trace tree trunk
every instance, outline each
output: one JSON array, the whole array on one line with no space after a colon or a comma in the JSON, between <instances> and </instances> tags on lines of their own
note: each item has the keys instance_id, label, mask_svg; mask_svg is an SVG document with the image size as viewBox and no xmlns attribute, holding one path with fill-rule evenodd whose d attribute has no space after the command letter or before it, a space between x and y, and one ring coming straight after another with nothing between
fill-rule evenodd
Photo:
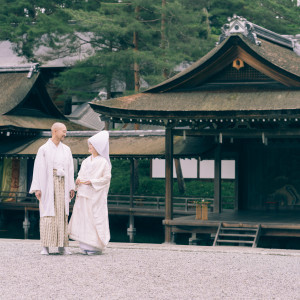
<instances>
[{"instance_id":1,"label":"tree trunk","mask_svg":"<svg viewBox=\"0 0 300 300\"><path fill-rule=\"evenodd\" d=\"M112 76L113 72L107 72L108 75L107 76L106 88L107 92L107 99L110 99L111 98L111 94L112 80ZM110 42L110 46L109 44L110 50L112 53L113 51L113 45L111 40Z\"/></svg>"},{"instance_id":2,"label":"tree trunk","mask_svg":"<svg viewBox=\"0 0 300 300\"><path fill-rule=\"evenodd\" d=\"M140 72L139 65L136 60L136 58L135 57L134 66L134 76L135 88L135 92L139 92L140 88ZM134 31L133 35L133 39L134 51L136 54L138 51L138 32ZM139 18L139 14L140 8L138 5L135 9L135 16L137 20Z\"/></svg>"},{"instance_id":3,"label":"tree trunk","mask_svg":"<svg viewBox=\"0 0 300 300\"><path fill-rule=\"evenodd\" d=\"M107 94L107 99L110 99L111 97L111 93L112 79L111 75L108 75L107 80L106 88Z\"/></svg>"},{"instance_id":4,"label":"tree trunk","mask_svg":"<svg viewBox=\"0 0 300 300\"><path fill-rule=\"evenodd\" d=\"M162 0L162 7L161 24L161 48L164 50L166 49L166 15L165 11L166 7L166 0ZM162 72L165 79L169 78L168 77L168 73L166 67L165 69L164 67ZM165 57L165 50L164 52L163 50L163 54Z\"/></svg>"},{"instance_id":5,"label":"tree trunk","mask_svg":"<svg viewBox=\"0 0 300 300\"><path fill-rule=\"evenodd\" d=\"M209 20L209 16L207 8L203 8L203 11L206 17L205 24L206 22L207 28L207 36L209 37L211 34L211 29Z\"/></svg>"}]
</instances>

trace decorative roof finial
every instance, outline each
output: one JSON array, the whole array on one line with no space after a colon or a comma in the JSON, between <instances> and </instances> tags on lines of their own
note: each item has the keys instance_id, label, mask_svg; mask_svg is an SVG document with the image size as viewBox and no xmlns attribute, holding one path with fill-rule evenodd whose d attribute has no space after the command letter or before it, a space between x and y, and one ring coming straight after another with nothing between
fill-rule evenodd
<instances>
[{"instance_id":1,"label":"decorative roof finial","mask_svg":"<svg viewBox=\"0 0 300 300\"><path fill-rule=\"evenodd\" d=\"M38 69L39 65L40 64L36 63L32 65L31 66L27 75L27 77L29 80L32 76L34 72L38 72Z\"/></svg>"},{"instance_id":2,"label":"decorative roof finial","mask_svg":"<svg viewBox=\"0 0 300 300\"><path fill-rule=\"evenodd\" d=\"M261 42L257 40L257 37L252 23L247 21L245 18L238 16L235 13L231 19L229 16L228 21L229 23L224 24L222 28L221 27L222 33L220 36L219 41L217 44L219 44L229 36L229 35L239 33L243 34L246 37L251 40L251 42L255 43L255 44L260 46Z\"/></svg>"}]
</instances>

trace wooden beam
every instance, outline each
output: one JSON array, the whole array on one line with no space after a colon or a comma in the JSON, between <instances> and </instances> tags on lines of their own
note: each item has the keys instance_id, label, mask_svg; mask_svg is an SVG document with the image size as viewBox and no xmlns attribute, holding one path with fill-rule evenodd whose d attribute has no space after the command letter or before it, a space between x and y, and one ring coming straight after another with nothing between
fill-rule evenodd
<instances>
[{"instance_id":1,"label":"wooden beam","mask_svg":"<svg viewBox=\"0 0 300 300\"><path fill-rule=\"evenodd\" d=\"M173 218L173 201L172 197L173 191L173 139L172 128L170 127L166 127L165 140L165 220L172 220ZM165 225L165 243L171 243L171 235L172 237L171 227L167 225Z\"/></svg>"},{"instance_id":2,"label":"wooden beam","mask_svg":"<svg viewBox=\"0 0 300 300\"><path fill-rule=\"evenodd\" d=\"M215 169L214 182L214 213L220 213L221 211L221 147L222 146L218 145L215 150L214 171Z\"/></svg>"},{"instance_id":3,"label":"wooden beam","mask_svg":"<svg viewBox=\"0 0 300 300\"><path fill-rule=\"evenodd\" d=\"M181 193L182 195L185 191L185 184L183 176L182 171L180 160L181 159L175 158L177 159L174 159L175 166L177 178L178 187L180 195Z\"/></svg>"},{"instance_id":4,"label":"wooden beam","mask_svg":"<svg viewBox=\"0 0 300 300\"><path fill-rule=\"evenodd\" d=\"M185 131L186 136L219 136L221 132L223 137L227 137L242 138L242 137L251 138L261 138L263 132L266 137L271 138L300 138L300 128L295 128L293 129L199 129L195 130L191 129L190 130L184 129L177 129L173 131L173 136L183 136L183 132Z\"/></svg>"}]
</instances>

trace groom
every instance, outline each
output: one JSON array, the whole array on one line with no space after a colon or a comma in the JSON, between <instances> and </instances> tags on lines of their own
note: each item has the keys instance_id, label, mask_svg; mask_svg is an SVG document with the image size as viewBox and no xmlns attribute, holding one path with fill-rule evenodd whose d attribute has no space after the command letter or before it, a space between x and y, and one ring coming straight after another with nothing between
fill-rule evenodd
<instances>
[{"instance_id":1,"label":"groom","mask_svg":"<svg viewBox=\"0 0 300 300\"><path fill-rule=\"evenodd\" d=\"M49 255L49 247L58 247L59 254L71 254L66 248L69 242L67 230L68 226L69 203L75 194L74 175L74 168L72 154L70 148L62 143L67 133L67 127L62 123L54 123L51 128L52 136L45 144L40 147L37 153L34 165L33 176L30 193L34 193L39 201L40 219L40 237L42 246L42 250L41 254L45 255Z\"/></svg>"}]
</instances>

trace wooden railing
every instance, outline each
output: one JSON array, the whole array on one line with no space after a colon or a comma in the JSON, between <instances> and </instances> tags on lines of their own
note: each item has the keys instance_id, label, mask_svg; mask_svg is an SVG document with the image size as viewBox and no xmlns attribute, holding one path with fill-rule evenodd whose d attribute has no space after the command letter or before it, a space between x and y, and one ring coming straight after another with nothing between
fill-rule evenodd
<instances>
[{"instance_id":1,"label":"wooden railing","mask_svg":"<svg viewBox=\"0 0 300 300\"><path fill-rule=\"evenodd\" d=\"M0 203L11 203L13 206L13 203L20 204L24 203L25 204L38 205L38 201L34 195L35 194L29 194L25 192L18 192L0 191ZM153 196L133 195L133 206L138 208L163 210L165 206L165 196ZM189 197L173 197L173 206L174 210L186 211L186 212L195 210L196 203L202 201L208 202L211 209L213 208L213 198L205 197ZM122 208L130 206L130 195L108 195L108 206L111 207L122 207ZM229 203L233 202L231 197L224 197L223 202ZM71 204L74 204L74 200L72 200Z\"/></svg>"},{"instance_id":2,"label":"wooden railing","mask_svg":"<svg viewBox=\"0 0 300 300\"><path fill-rule=\"evenodd\" d=\"M30 194L26 192L20 192L4 191L0 191L0 204L1 202L18 203L36 203L37 205L38 201L34 194Z\"/></svg>"},{"instance_id":3,"label":"wooden railing","mask_svg":"<svg viewBox=\"0 0 300 300\"><path fill-rule=\"evenodd\" d=\"M133 195L133 207L139 207L155 209L164 209L165 205L165 196L151 196ZM213 203L213 198L195 197L173 197L173 206L174 210L182 210L187 212L195 209L196 203L203 200L210 203ZM109 206L129 207L130 203L130 195L108 195L108 202Z\"/></svg>"}]
</instances>

